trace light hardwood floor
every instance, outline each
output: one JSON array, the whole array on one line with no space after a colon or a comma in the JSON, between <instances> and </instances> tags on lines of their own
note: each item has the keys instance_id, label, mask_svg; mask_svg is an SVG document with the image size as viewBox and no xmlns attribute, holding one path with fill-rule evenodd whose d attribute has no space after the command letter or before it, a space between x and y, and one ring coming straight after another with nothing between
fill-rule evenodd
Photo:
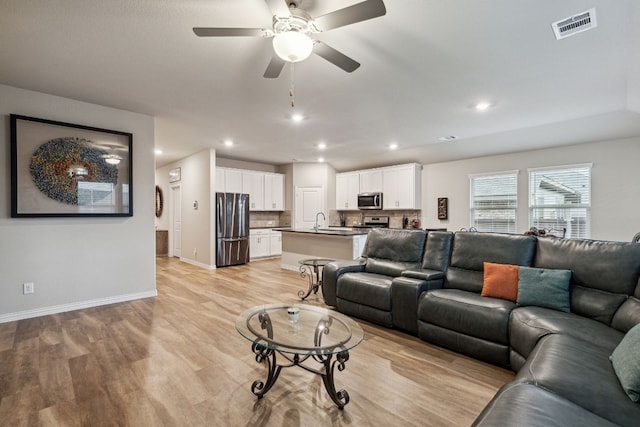
<instances>
[{"instance_id":1,"label":"light hardwood floor","mask_svg":"<svg viewBox=\"0 0 640 427\"><path fill-rule=\"evenodd\" d=\"M170 258L157 258L158 297L0 324L0 426L164 426L324 426L452 426L469 425L495 393L499 387L513 378L513 373L436 347L406 334L359 321L365 331L365 341L351 351L345 370L335 374L336 388L348 390L351 400L341 412L326 394L319 377L297 368L284 369L272 390L260 401L249 391L253 380L265 378L265 367L255 361L249 342L234 330L234 321L239 313L252 306L265 303L297 303L297 292L307 284L297 273L280 269L278 260L257 261L243 266L207 271ZM320 295L309 297L309 304L324 306Z\"/></svg>"}]
</instances>

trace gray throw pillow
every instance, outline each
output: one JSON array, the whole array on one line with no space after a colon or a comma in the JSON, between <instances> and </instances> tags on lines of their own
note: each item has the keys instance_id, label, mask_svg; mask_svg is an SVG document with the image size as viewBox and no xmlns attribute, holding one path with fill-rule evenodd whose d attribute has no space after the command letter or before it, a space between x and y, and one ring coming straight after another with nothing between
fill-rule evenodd
<instances>
[{"instance_id":1,"label":"gray throw pillow","mask_svg":"<svg viewBox=\"0 0 640 427\"><path fill-rule=\"evenodd\" d=\"M610 357L615 372L624 390L631 400L635 402L640 402L640 323L629 330L615 349Z\"/></svg>"},{"instance_id":2,"label":"gray throw pillow","mask_svg":"<svg viewBox=\"0 0 640 427\"><path fill-rule=\"evenodd\" d=\"M572 273L570 270L547 269L525 267L519 267L517 304L524 306L536 306L548 308L566 312L570 312L570 298L569 285Z\"/></svg>"}]
</instances>

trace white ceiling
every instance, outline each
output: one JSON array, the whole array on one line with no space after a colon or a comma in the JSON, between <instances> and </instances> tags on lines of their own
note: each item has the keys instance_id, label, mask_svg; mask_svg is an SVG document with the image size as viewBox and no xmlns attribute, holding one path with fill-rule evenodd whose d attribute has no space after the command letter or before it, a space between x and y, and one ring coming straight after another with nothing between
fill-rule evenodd
<instances>
[{"instance_id":1,"label":"white ceiling","mask_svg":"<svg viewBox=\"0 0 640 427\"><path fill-rule=\"evenodd\" d=\"M363 64L351 75L315 55L295 66L295 109L289 106L290 68L286 67L278 80L261 77L273 53L270 38L198 38L191 27L270 27L271 17L265 0L1 0L0 5L0 83L156 116L156 146L165 152L156 160L159 166L212 146L223 157L275 164L315 160L321 155L339 171L413 161L428 163L640 135L640 2L636 0L385 0L386 16L320 33L316 37ZM550 23L595 7L599 27L557 42ZM303 0L302 7L315 17L360 1L355 0ZM493 103L493 107L480 114L470 106L483 99ZM302 113L306 118L296 125L289 119L293 113ZM321 154L315 146L321 140L329 147ZM438 137L456 135L456 141L440 142ZM223 147L224 139L233 139L235 147ZM387 147L393 141L400 147L392 153Z\"/></svg>"}]
</instances>

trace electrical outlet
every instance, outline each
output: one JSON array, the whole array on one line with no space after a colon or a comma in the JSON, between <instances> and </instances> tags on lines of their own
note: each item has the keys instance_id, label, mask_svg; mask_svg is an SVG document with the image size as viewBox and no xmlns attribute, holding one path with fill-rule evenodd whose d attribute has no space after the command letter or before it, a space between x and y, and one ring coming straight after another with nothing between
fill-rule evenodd
<instances>
[{"instance_id":1,"label":"electrical outlet","mask_svg":"<svg viewBox=\"0 0 640 427\"><path fill-rule=\"evenodd\" d=\"M197 256L197 250L195 247L193 250L193 255L194 257Z\"/></svg>"},{"instance_id":2,"label":"electrical outlet","mask_svg":"<svg viewBox=\"0 0 640 427\"><path fill-rule=\"evenodd\" d=\"M34 293L34 283L32 282L25 282L27 283L23 283L23 294L30 294Z\"/></svg>"},{"instance_id":3,"label":"electrical outlet","mask_svg":"<svg viewBox=\"0 0 640 427\"><path fill-rule=\"evenodd\" d=\"M273 226L274 225L274 221L268 221L267 225L269 226Z\"/></svg>"}]
</instances>

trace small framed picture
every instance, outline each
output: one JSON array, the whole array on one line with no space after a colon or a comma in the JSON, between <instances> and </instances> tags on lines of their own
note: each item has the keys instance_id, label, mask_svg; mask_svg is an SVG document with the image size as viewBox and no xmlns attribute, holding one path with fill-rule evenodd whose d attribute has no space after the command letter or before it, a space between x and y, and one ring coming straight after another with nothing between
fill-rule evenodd
<instances>
[{"instance_id":1,"label":"small framed picture","mask_svg":"<svg viewBox=\"0 0 640 427\"><path fill-rule=\"evenodd\" d=\"M169 182L176 182L181 180L181 168L179 167L177 168L171 169L169 172Z\"/></svg>"},{"instance_id":2,"label":"small framed picture","mask_svg":"<svg viewBox=\"0 0 640 427\"><path fill-rule=\"evenodd\" d=\"M438 198L438 206L437 211L438 215L438 219L442 220L446 220L448 217L448 198Z\"/></svg>"}]
</instances>

